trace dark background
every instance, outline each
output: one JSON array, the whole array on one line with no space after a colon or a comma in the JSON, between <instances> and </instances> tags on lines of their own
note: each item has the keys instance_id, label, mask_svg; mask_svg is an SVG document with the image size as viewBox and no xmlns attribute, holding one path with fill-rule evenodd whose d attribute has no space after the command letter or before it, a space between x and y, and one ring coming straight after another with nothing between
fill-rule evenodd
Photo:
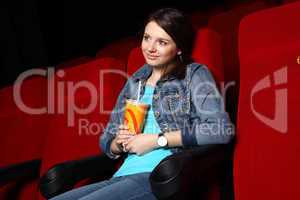
<instances>
[{"instance_id":1,"label":"dark background","mask_svg":"<svg viewBox=\"0 0 300 200\"><path fill-rule=\"evenodd\" d=\"M0 64L0 88L12 84L19 74L24 71L36 67L54 65L54 66L67 60L82 56L95 56L96 52L110 42L129 36L135 36L143 28L143 22L148 14L155 9L162 7L173 7L178 8L187 13L191 13L195 11L207 11L216 7L221 7L225 10L238 1L228 0L185 0L177 1L173 0L157 1L153 0L149 1L121 1L109 0L105 2L100 0L96 1L77 1L63 0L59 1L47 0L40 1L36 0L5 0L1 3L0 10L0 24L1 28L0 35L0 47L1 51Z\"/></svg>"}]
</instances>

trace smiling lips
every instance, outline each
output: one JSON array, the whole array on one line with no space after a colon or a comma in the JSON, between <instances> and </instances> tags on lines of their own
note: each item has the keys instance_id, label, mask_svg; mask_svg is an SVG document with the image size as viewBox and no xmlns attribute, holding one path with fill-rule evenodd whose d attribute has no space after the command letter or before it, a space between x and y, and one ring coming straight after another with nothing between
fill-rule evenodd
<instances>
[{"instance_id":1,"label":"smiling lips","mask_svg":"<svg viewBox=\"0 0 300 200\"><path fill-rule=\"evenodd\" d=\"M151 60L155 60L160 56L156 56L147 54L147 58Z\"/></svg>"}]
</instances>

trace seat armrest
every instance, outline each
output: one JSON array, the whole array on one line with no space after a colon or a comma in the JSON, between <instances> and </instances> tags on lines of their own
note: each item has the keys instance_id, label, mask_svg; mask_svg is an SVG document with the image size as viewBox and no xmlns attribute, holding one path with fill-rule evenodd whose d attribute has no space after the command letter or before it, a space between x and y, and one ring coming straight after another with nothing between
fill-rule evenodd
<instances>
[{"instance_id":1,"label":"seat armrest","mask_svg":"<svg viewBox=\"0 0 300 200\"><path fill-rule=\"evenodd\" d=\"M47 173L42 176L39 183L39 188L41 193L44 197L48 199L67 191L73 188L76 183L82 180L89 178L94 178L101 175L111 175L115 171L116 167L116 160L113 160L104 155L99 155L78 160L74 160L61 163L55 165L47 171Z\"/></svg>"},{"instance_id":2,"label":"seat armrest","mask_svg":"<svg viewBox=\"0 0 300 200\"><path fill-rule=\"evenodd\" d=\"M192 181L183 181L183 179L195 179L196 176L198 180L207 181L207 178L198 178L201 177L206 177L210 175L207 173L217 173L211 171L211 169L220 170L214 167L222 164L230 159L232 154L233 144L218 144L216 145L204 145L196 147L190 149L186 149L179 153L169 156L162 160L159 164L153 171L150 176L150 182L152 190L155 195L158 199L167 199L175 195L179 192L182 187L182 183L189 183Z\"/></svg>"},{"instance_id":3,"label":"seat armrest","mask_svg":"<svg viewBox=\"0 0 300 200\"><path fill-rule=\"evenodd\" d=\"M34 159L36 160L32 160L16 164L1 168L0 169L0 187L2 187L4 185L13 181L19 181L28 179L35 178L39 177L39 171L41 163L41 160L39 159Z\"/></svg>"}]
</instances>

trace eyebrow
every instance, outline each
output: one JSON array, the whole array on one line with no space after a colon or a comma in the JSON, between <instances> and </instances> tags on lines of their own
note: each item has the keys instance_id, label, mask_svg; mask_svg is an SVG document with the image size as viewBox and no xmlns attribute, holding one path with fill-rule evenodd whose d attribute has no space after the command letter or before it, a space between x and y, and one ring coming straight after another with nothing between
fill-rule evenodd
<instances>
[{"instance_id":1,"label":"eyebrow","mask_svg":"<svg viewBox=\"0 0 300 200\"><path fill-rule=\"evenodd\" d=\"M159 40L163 40L168 42L172 41L171 40L164 38L158 38ZM145 35L149 36L151 35L146 32L144 34Z\"/></svg>"}]
</instances>

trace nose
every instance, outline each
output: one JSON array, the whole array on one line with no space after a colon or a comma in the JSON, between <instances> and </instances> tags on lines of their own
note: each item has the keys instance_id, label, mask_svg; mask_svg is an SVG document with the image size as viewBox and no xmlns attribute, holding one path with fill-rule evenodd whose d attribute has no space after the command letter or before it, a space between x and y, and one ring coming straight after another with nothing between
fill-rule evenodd
<instances>
[{"instance_id":1,"label":"nose","mask_svg":"<svg viewBox=\"0 0 300 200\"><path fill-rule=\"evenodd\" d=\"M156 50L155 44L156 43L152 42L148 44L148 48L147 49L149 53L153 53L157 51Z\"/></svg>"}]
</instances>

